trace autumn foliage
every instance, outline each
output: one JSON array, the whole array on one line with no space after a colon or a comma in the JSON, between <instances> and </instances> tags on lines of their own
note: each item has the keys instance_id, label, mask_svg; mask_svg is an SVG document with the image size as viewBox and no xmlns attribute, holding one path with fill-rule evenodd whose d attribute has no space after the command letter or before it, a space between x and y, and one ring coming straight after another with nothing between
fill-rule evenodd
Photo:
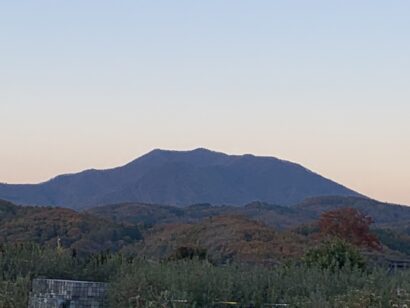
<instances>
[{"instance_id":1,"label":"autumn foliage","mask_svg":"<svg viewBox=\"0 0 410 308\"><path fill-rule=\"evenodd\" d=\"M328 235L340 238L356 246L370 248L378 250L381 250L381 245L378 239L370 231L370 226L373 222L372 218L353 208L342 208L322 213L319 222L320 233L323 235Z\"/></svg>"}]
</instances>

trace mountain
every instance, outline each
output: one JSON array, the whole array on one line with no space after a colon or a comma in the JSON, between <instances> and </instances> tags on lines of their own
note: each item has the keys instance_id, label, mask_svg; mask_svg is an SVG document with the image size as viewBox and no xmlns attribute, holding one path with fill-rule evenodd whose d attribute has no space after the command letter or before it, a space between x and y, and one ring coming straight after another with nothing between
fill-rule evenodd
<instances>
[{"instance_id":1,"label":"mountain","mask_svg":"<svg viewBox=\"0 0 410 308\"><path fill-rule=\"evenodd\" d=\"M297 164L271 157L259 157L251 155L228 155L203 149L197 149L190 151L178 151L154 150L122 167L105 170L88 170L74 174L62 175L40 184L0 184L0 198L21 204L59 206L77 209L82 209L105 204L127 202L140 202L184 206L197 203L228 204L242 205L256 200L275 204L288 205L300 202L308 197L331 195L350 196L358 196L359 194L343 186L321 176Z\"/></svg>"}]
</instances>

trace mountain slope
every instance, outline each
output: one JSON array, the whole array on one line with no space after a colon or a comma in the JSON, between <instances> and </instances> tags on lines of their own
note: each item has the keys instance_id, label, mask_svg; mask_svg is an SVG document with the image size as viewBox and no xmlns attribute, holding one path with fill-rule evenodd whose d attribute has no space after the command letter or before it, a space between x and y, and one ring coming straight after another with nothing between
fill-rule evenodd
<instances>
[{"instance_id":1,"label":"mountain slope","mask_svg":"<svg viewBox=\"0 0 410 308\"><path fill-rule=\"evenodd\" d=\"M276 204L289 205L299 202L308 197L329 195L358 196L356 192L312 172L297 164L270 157L258 157L251 155L228 155L203 149L197 149L192 151L175 151L155 150L122 167L105 170L87 170L76 174L62 175L41 184L22 185L0 184L0 198L22 204L63 206L78 209L86 208L104 204L126 202L139 202L176 205L180 206L198 203L227 204L242 205L257 200Z\"/></svg>"},{"instance_id":2,"label":"mountain slope","mask_svg":"<svg viewBox=\"0 0 410 308\"><path fill-rule=\"evenodd\" d=\"M43 207L17 206L11 203L0 200L0 244L10 243L14 244L21 243L36 243L53 247L57 246L58 238L63 248L74 248L80 253L90 253L108 249L112 250L116 250L127 244L129 244L141 239L141 235L138 229L133 225L116 224L104 219L93 216L87 213L79 213L70 209Z\"/></svg>"},{"instance_id":3,"label":"mountain slope","mask_svg":"<svg viewBox=\"0 0 410 308\"><path fill-rule=\"evenodd\" d=\"M405 227L410 224L410 207L400 205L385 203L362 197L352 197L326 196L307 199L293 206L287 207L259 202L253 202L242 207L234 206L215 206L208 204L198 204L182 208L171 206L136 203L126 203L101 206L89 209L86 212L94 216L119 224L141 225L145 229L153 226L171 224L189 224L196 223L211 217L233 215L242 216L265 224L278 230L291 229L304 224L309 224L317 221L323 212L348 207L354 208L371 217L374 221L376 227L388 228L393 227Z\"/></svg>"},{"instance_id":4,"label":"mountain slope","mask_svg":"<svg viewBox=\"0 0 410 308\"><path fill-rule=\"evenodd\" d=\"M319 215L315 212L311 212L307 210L268 204L259 202L253 202L242 207L234 206L213 206L209 204L200 204L188 206L183 208L170 206L136 203L127 203L102 206L89 209L86 212L94 216L120 224L132 224L142 226L144 230L153 226L171 224L188 224L197 223L203 220L211 217L233 215L242 216L265 224L276 229L288 229L293 228L301 224L310 223L317 219Z\"/></svg>"},{"instance_id":5,"label":"mountain slope","mask_svg":"<svg viewBox=\"0 0 410 308\"><path fill-rule=\"evenodd\" d=\"M317 217L323 212L336 209L349 207L354 208L371 217L372 217L376 224L396 224L399 222L406 222L410 221L410 207L408 206L386 203L380 202L369 198L353 197L327 196L323 197L319 197L309 198L291 208L305 212L305 211L313 213Z\"/></svg>"},{"instance_id":6,"label":"mountain slope","mask_svg":"<svg viewBox=\"0 0 410 308\"><path fill-rule=\"evenodd\" d=\"M136 253L140 256L144 256L156 259L161 259L172 256L175 251L180 247L198 247L206 250L211 260L218 263L223 263L235 261L241 262L275 264L278 262L289 260L289 258L302 256L307 246L306 239L294 233L288 232L277 232L260 222L255 221L242 216L229 215L208 218L194 224L178 224L160 225L155 227L146 234L143 242L136 243L134 247L130 246L124 248L124 252L129 253Z\"/></svg>"}]
</instances>

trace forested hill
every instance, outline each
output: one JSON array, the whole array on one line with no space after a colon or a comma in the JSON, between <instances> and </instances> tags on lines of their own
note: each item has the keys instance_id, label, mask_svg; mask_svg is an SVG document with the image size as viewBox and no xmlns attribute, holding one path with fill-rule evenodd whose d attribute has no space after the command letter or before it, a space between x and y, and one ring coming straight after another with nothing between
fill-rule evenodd
<instances>
[{"instance_id":1,"label":"forested hill","mask_svg":"<svg viewBox=\"0 0 410 308\"><path fill-rule=\"evenodd\" d=\"M308 224L318 219L323 212L347 207L354 208L371 217L375 221L376 225L387 224L395 225L399 223L410 222L410 207L407 206L385 203L370 199L361 197L324 196L324 197L309 198L297 204L288 207L260 202L252 202L242 207L236 206L217 206L209 204L197 204L182 208L172 206L140 203L129 203L115 204L98 207L87 210L88 213L118 223L125 223L150 226L161 224L190 223L196 223L206 218L224 215L239 215L262 222L277 229L288 229L303 224Z\"/></svg>"},{"instance_id":2,"label":"forested hill","mask_svg":"<svg viewBox=\"0 0 410 308\"><path fill-rule=\"evenodd\" d=\"M116 224L107 220L93 216L87 213L79 213L70 209L43 207L17 206L5 201L0 200L0 244L7 243L11 243L15 244L31 242L53 247L57 247L59 241L61 247L74 249L79 253L90 253L108 249L114 251L141 238L139 231L135 226L120 224Z\"/></svg>"},{"instance_id":3,"label":"forested hill","mask_svg":"<svg viewBox=\"0 0 410 308\"><path fill-rule=\"evenodd\" d=\"M410 207L388 204L360 197L321 197L306 200L296 205L288 207L259 202L253 202L241 207L235 206L216 206L208 204L197 204L182 208L173 206L135 203L126 203L102 206L79 212L65 208L18 206L5 201L0 201L0 243L38 243L46 246L57 247L59 241L63 248L74 249L79 253L87 254L104 250L118 250L134 255L158 258L166 258L179 246L199 246L206 249L216 261L230 256L234 259L263 262L270 258L277 261L281 258L276 249L280 246L284 256L299 255L311 245L309 234L317 228L316 224L322 212L348 207L354 208L375 220L374 229L380 237L383 245L401 253L410 254ZM256 247L260 254L250 254L252 247ZM224 254L218 255L216 251L223 246Z\"/></svg>"}]
</instances>

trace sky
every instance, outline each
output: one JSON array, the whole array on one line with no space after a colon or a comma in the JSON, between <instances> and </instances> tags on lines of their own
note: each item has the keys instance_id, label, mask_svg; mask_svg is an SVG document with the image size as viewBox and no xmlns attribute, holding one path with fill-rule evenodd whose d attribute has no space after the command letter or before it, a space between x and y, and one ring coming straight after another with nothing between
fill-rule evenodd
<instances>
[{"instance_id":1,"label":"sky","mask_svg":"<svg viewBox=\"0 0 410 308\"><path fill-rule=\"evenodd\" d=\"M348 0L299 1L252 0L163 1L49 0L0 0L0 183L35 183L44 181L58 174L76 172L90 168L107 168L122 165L155 148L185 150L201 147L233 154L250 153L277 157L295 162L377 200L410 205L410 1Z\"/></svg>"}]
</instances>

